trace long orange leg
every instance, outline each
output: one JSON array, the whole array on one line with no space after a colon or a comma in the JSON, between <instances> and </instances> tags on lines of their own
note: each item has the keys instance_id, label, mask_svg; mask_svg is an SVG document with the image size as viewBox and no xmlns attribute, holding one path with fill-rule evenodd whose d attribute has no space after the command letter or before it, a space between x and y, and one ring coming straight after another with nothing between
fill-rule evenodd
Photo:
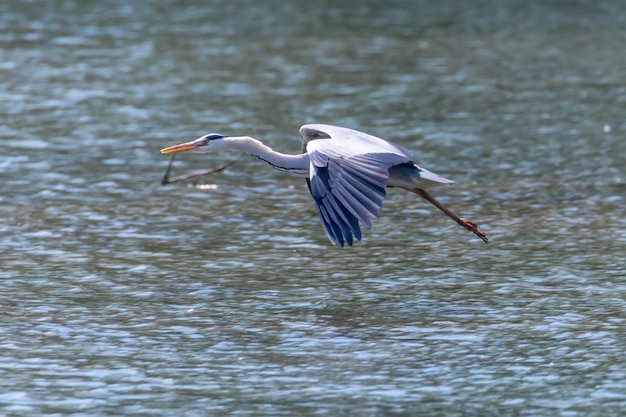
<instances>
[{"instance_id":1,"label":"long orange leg","mask_svg":"<svg viewBox=\"0 0 626 417\"><path fill-rule=\"evenodd\" d=\"M480 230L477 226L472 220L460 217L451 211L434 198L434 197L424 190L419 188L411 189L406 189L420 196L432 204L443 212L464 228L472 232L486 243L488 243L488 239L486 233Z\"/></svg>"}]
</instances>

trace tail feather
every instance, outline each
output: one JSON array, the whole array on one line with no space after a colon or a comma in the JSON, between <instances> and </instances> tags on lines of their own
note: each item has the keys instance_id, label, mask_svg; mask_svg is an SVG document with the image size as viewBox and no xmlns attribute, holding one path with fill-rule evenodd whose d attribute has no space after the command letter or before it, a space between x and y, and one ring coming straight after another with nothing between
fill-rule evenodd
<instances>
[{"instance_id":1,"label":"tail feather","mask_svg":"<svg viewBox=\"0 0 626 417\"><path fill-rule=\"evenodd\" d=\"M419 172L420 179L438 183L445 184L451 184L455 182L432 172L425 169L416 165L415 166Z\"/></svg>"}]
</instances>

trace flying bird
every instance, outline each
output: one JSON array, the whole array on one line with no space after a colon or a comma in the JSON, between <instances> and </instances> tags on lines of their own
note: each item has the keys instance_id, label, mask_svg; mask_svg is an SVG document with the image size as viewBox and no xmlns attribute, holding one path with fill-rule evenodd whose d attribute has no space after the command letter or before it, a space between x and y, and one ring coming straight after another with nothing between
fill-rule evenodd
<instances>
[{"instance_id":1,"label":"flying bird","mask_svg":"<svg viewBox=\"0 0 626 417\"><path fill-rule=\"evenodd\" d=\"M361 231L359 223L370 229L373 219L378 217L388 187L401 188L421 196L455 221L487 243L488 239L485 233L479 229L473 221L458 216L439 202L423 188L438 184L450 184L454 182L416 164L410 151L401 146L356 130L325 124L306 124L299 129L302 137L302 153L295 155L279 153L260 141L248 136L233 137L215 133L210 133L192 141L164 148L160 152L165 155L180 152L204 153L223 150L236 150L245 152L279 170L306 177L307 184L315 202L322 226L331 243L343 247L345 243L351 247L354 238L361 240Z\"/></svg>"}]
</instances>

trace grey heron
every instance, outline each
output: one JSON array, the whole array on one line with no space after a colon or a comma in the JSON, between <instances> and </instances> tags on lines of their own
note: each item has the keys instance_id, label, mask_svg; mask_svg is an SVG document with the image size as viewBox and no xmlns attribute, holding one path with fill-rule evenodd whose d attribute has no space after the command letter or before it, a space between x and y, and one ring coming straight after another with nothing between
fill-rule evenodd
<instances>
[{"instance_id":1,"label":"grey heron","mask_svg":"<svg viewBox=\"0 0 626 417\"><path fill-rule=\"evenodd\" d=\"M437 184L449 184L453 182L416 164L410 152L405 148L382 139L356 130L325 124L306 124L299 129L303 140L301 154L291 155L277 152L260 141L248 136L233 137L215 133L205 135L195 140L161 149L162 154L185 152L203 153L229 149L245 152L279 170L305 177L311 194L315 202L322 226L331 243L343 247L344 242L351 246L354 238L361 240L360 223L367 228L371 227L373 219L377 218L386 194L386 187L398 187L417 194L438 208L460 225L472 232L486 243L488 239L485 233L479 229L473 221L458 216L440 203L423 188Z\"/></svg>"}]
</instances>

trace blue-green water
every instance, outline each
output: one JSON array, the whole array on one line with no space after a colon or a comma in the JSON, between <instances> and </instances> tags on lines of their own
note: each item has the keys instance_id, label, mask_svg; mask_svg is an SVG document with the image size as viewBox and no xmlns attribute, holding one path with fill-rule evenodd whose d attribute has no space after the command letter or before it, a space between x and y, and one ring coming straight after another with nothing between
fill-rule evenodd
<instances>
[{"instance_id":1,"label":"blue-green water","mask_svg":"<svg viewBox=\"0 0 626 417\"><path fill-rule=\"evenodd\" d=\"M626 410L626 208L626 54L626 11L620 1L582 2L489 1L451 2L206 2L197 5L172 2L0 2L0 254L0 416L126 415L131 416L269 415L509 415L618 416ZM158 149L214 131L235 135L253 134L281 152L300 152L299 125L317 122L358 128L413 149L418 163L457 182L433 193L453 210L478 222L492 240L488 247L414 195L391 189L379 219L356 246L341 250L327 243L305 183L246 157L227 171L203 179L214 186L197 188L186 182L163 187L159 183L169 160ZM215 166L235 155L179 155L174 175Z\"/></svg>"}]
</instances>

